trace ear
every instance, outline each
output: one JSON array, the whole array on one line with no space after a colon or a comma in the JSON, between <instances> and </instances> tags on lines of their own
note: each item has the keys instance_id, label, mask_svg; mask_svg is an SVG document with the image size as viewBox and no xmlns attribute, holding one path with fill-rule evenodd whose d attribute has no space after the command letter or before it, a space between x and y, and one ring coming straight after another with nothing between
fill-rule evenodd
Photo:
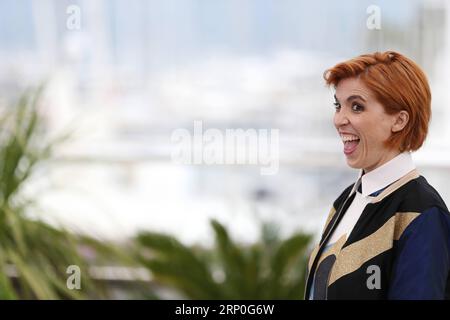
<instances>
[{"instance_id":1,"label":"ear","mask_svg":"<svg viewBox=\"0 0 450 320\"><path fill-rule=\"evenodd\" d=\"M391 128L392 132L398 132L402 130L405 127L409 120L409 115L407 111L403 110L402 109L395 117L395 121Z\"/></svg>"}]
</instances>

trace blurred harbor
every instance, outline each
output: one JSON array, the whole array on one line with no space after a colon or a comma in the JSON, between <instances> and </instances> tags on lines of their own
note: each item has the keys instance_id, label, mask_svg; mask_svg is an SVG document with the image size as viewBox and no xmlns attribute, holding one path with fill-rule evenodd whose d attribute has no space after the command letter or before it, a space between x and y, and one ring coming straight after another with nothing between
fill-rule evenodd
<instances>
[{"instance_id":1,"label":"blurred harbor","mask_svg":"<svg viewBox=\"0 0 450 320\"><path fill-rule=\"evenodd\" d=\"M9 105L24 89L46 83L43 104L50 135L71 131L71 137L58 148L54 157L27 188L26 192L37 199L46 212L41 218L56 223L61 222L77 231L115 240L128 238L140 230L155 230L176 235L184 242L209 244L212 240L208 224L209 218L217 218L228 226L232 234L245 243L259 238L259 221L267 221L279 225L283 234L288 235L299 229L318 234L333 201L345 187L352 183L358 173L346 166L341 144L332 124L333 109L330 91L323 84L322 71L343 59L375 50L397 50L415 59L428 73L433 95L433 116L429 137L423 149L413 155L420 171L450 204L450 190L447 185L450 180L450 71L450 3L446 1L378 1L382 14L382 29L370 31L366 26L368 1L347 1L344 6L336 1L198 1L131 1L119 0L105 1L1 0L0 7L0 106ZM180 127L191 131L195 120L202 120L205 128L250 128L279 129L279 173L263 177L256 165L181 165L173 163L171 133ZM70 29L67 24L69 6L80 9L81 19L80 28Z\"/></svg>"}]
</instances>

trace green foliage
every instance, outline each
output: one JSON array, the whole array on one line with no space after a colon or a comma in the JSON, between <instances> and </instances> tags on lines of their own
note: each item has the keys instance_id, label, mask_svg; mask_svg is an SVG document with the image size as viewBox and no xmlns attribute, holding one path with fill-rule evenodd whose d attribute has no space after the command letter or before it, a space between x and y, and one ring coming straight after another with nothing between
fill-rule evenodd
<instances>
[{"instance_id":1,"label":"green foliage","mask_svg":"<svg viewBox=\"0 0 450 320\"><path fill-rule=\"evenodd\" d=\"M26 199L21 190L33 174L37 166L50 156L54 142L47 143L45 137L45 130L42 119L37 111L37 104L41 89L34 92L27 92L20 99L17 105L3 112L0 119L0 299L40 299L81 298L86 297L86 291L95 296L101 296L100 291L96 290L89 278L86 261L80 256L77 245L78 241L74 235L62 229L57 229L42 221L28 218L26 213L35 207L30 199ZM67 276L66 271L69 265L78 265L82 273L82 290L69 290L66 285Z\"/></svg>"},{"instance_id":2,"label":"green foliage","mask_svg":"<svg viewBox=\"0 0 450 320\"><path fill-rule=\"evenodd\" d=\"M30 218L29 214L36 210L33 200L26 197L23 189L41 163L51 156L53 148L58 141L47 141L43 120L36 107L41 90L25 93L14 108L8 109L0 115L0 299L59 299L108 298L107 291L89 277L88 262L80 253L80 249L94 249L96 264L136 266L135 256L130 254L130 248L125 248L84 236L75 235L61 228L57 228L39 220ZM187 247L171 236L149 232L139 234L134 242L137 260L149 269L157 282L176 289L188 298L197 299L301 299L303 295L306 262L305 251L311 236L299 233L281 241L274 227L263 225L261 241L252 245L240 245L232 240L224 226L214 220L210 223L215 234L215 248L211 250L200 247ZM70 265L78 265L82 273L82 290L69 290L65 284L69 275L65 272ZM142 290L134 290L137 296L155 298L151 290L147 290L144 283Z\"/></svg>"},{"instance_id":3,"label":"green foliage","mask_svg":"<svg viewBox=\"0 0 450 320\"><path fill-rule=\"evenodd\" d=\"M261 242L248 246L238 245L230 237L225 227L216 220L212 220L211 225L215 234L215 248L211 250L185 246L172 236L157 233L145 232L138 235L136 239L139 250L137 254L140 260L152 273L156 280L178 290L188 298L195 299L303 299L306 261L305 252L311 236L301 233L297 233L284 240L279 239L276 229L267 224L263 225Z\"/></svg>"}]
</instances>

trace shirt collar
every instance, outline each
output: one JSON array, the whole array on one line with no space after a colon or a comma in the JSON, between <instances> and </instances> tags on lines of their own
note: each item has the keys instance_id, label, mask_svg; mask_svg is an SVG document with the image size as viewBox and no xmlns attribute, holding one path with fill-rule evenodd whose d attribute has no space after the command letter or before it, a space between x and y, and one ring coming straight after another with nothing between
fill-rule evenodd
<instances>
[{"instance_id":1,"label":"shirt collar","mask_svg":"<svg viewBox=\"0 0 450 320\"><path fill-rule=\"evenodd\" d=\"M415 169L411 154L410 152L404 152L377 168L368 173L363 174L363 170L361 168L357 181L354 186L353 191L357 189L360 183L362 183L362 196L366 197L375 192L385 188L386 187L399 179L411 171Z\"/></svg>"}]
</instances>

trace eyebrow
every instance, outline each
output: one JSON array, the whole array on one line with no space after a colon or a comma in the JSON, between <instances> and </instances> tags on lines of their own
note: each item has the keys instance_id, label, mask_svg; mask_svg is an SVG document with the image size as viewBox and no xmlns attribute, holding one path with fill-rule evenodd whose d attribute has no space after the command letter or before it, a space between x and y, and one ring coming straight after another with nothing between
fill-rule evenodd
<instances>
[{"instance_id":1,"label":"eyebrow","mask_svg":"<svg viewBox=\"0 0 450 320\"><path fill-rule=\"evenodd\" d=\"M361 96L359 95L352 95L347 98L347 102L351 102L351 101L359 99L365 102L367 101ZM334 97L337 102L339 102L339 101L334 93Z\"/></svg>"}]
</instances>

